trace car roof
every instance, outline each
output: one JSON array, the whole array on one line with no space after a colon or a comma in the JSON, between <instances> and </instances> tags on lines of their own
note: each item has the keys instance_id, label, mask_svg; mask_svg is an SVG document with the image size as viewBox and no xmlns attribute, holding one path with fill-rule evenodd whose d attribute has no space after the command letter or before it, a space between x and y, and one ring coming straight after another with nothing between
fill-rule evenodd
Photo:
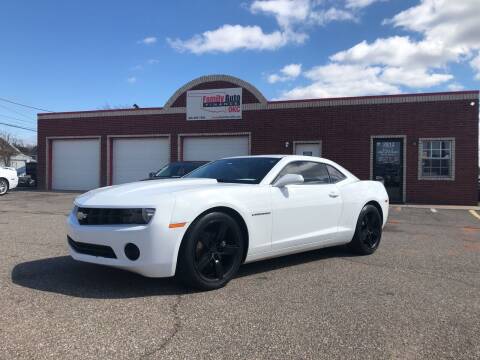
<instances>
[{"instance_id":1,"label":"car roof","mask_svg":"<svg viewBox=\"0 0 480 360\"><path fill-rule=\"evenodd\" d=\"M168 163L171 164L196 164L207 163L211 161L205 161L201 160L203 161L197 160L199 161L175 161Z\"/></svg>"},{"instance_id":2,"label":"car roof","mask_svg":"<svg viewBox=\"0 0 480 360\"><path fill-rule=\"evenodd\" d=\"M290 155L272 154L270 155L252 155L236 156L223 158L223 159L227 159L244 158L281 158L289 156Z\"/></svg>"},{"instance_id":3,"label":"car roof","mask_svg":"<svg viewBox=\"0 0 480 360\"><path fill-rule=\"evenodd\" d=\"M306 160L306 161L314 159L317 160L321 159L323 161L328 161L327 159L319 157L311 156L298 155L278 154L272 154L270 155L257 155L237 156L224 158L224 159L228 159L249 158L276 158L281 159L285 158L293 160Z\"/></svg>"}]
</instances>

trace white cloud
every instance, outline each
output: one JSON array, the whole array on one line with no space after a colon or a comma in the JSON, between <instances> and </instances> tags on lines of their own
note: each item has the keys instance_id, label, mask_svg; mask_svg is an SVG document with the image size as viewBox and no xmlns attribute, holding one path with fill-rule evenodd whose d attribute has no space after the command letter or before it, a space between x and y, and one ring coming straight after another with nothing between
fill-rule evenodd
<instances>
[{"instance_id":1,"label":"white cloud","mask_svg":"<svg viewBox=\"0 0 480 360\"><path fill-rule=\"evenodd\" d=\"M274 50L283 46L290 41L301 43L305 41L306 37L291 37L288 33L277 31L270 33L264 33L262 29L258 26L225 25L215 30L205 32L200 35L196 35L190 39L186 40L174 39L166 39L172 47L181 52L185 51L189 51L196 54L200 54L208 52L229 52L242 49L253 50Z\"/></svg>"},{"instance_id":2,"label":"white cloud","mask_svg":"<svg viewBox=\"0 0 480 360\"><path fill-rule=\"evenodd\" d=\"M280 70L285 76L292 77L292 78L297 77L301 74L302 66L301 64L289 64L291 65L287 65Z\"/></svg>"},{"instance_id":3,"label":"white cloud","mask_svg":"<svg viewBox=\"0 0 480 360\"><path fill-rule=\"evenodd\" d=\"M148 59L147 62L149 65L154 65L159 63L160 61L157 59Z\"/></svg>"},{"instance_id":4,"label":"white cloud","mask_svg":"<svg viewBox=\"0 0 480 360\"><path fill-rule=\"evenodd\" d=\"M346 0L346 5L345 5L347 8L356 9L367 7L373 4L373 3L381 1L386 1L384 0Z\"/></svg>"},{"instance_id":5,"label":"white cloud","mask_svg":"<svg viewBox=\"0 0 480 360\"><path fill-rule=\"evenodd\" d=\"M359 65L328 64L328 65L315 67L305 73L305 76L313 82L310 85L301 87L296 87L282 94L281 98L286 99L296 99L349 96L355 96L373 94L391 94L400 92L399 88L381 79L381 68L377 67L366 67Z\"/></svg>"},{"instance_id":6,"label":"white cloud","mask_svg":"<svg viewBox=\"0 0 480 360\"><path fill-rule=\"evenodd\" d=\"M426 40L431 41L440 41L461 52L468 51L469 47L480 47L480 37L478 36L480 29L480 23L478 20L478 14L480 11L480 1L476 0L421 0L420 4L401 12L385 22L392 24L397 27L401 27L407 30L424 34Z\"/></svg>"},{"instance_id":7,"label":"white cloud","mask_svg":"<svg viewBox=\"0 0 480 360\"><path fill-rule=\"evenodd\" d=\"M339 9L335 7L326 8L323 1L315 0L256 0L251 4L250 9L253 13L257 13L262 12L268 15L274 16L280 27L284 29L291 29L300 24L305 25L311 24L324 25L333 21L352 21L356 19L354 14L350 11Z\"/></svg>"},{"instance_id":8,"label":"white cloud","mask_svg":"<svg viewBox=\"0 0 480 360\"><path fill-rule=\"evenodd\" d=\"M311 10L311 0L256 0L251 4L250 9L253 13L261 12L272 15L275 17L279 25L283 28L289 28L294 23L302 22L306 20Z\"/></svg>"},{"instance_id":9,"label":"white cloud","mask_svg":"<svg viewBox=\"0 0 480 360\"><path fill-rule=\"evenodd\" d=\"M316 67L305 73L311 84L284 92L282 97L289 98L399 93L406 90L417 89L424 89L445 84L451 91L463 88L448 71L449 65L453 63L468 63L480 81L480 22L477 17L480 12L480 0L453 1L449 0L420 0L419 4L397 14L391 19L385 20L384 24L394 26L415 34L415 36L395 36L377 39L372 42L363 41L350 48L332 55L329 63ZM346 7L351 8L370 5L374 1L364 0L347 0ZM332 78L333 73L337 78Z\"/></svg>"},{"instance_id":10,"label":"white cloud","mask_svg":"<svg viewBox=\"0 0 480 360\"><path fill-rule=\"evenodd\" d=\"M449 61L456 60L456 55L440 42L435 42L423 41L417 42L413 41L407 36L394 36L387 38L380 38L371 43L364 41L347 50L339 52L330 57L332 61L342 62L368 64L379 64L393 66L423 67L430 66L440 67L444 65Z\"/></svg>"},{"instance_id":11,"label":"white cloud","mask_svg":"<svg viewBox=\"0 0 480 360\"><path fill-rule=\"evenodd\" d=\"M268 76L267 81L272 84L279 82L284 81L284 78L277 74L272 74Z\"/></svg>"},{"instance_id":12,"label":"white cloud","mask_svg":"<svg viewBox=\"0 0 480 360\"><path fill-rule=\"evenodd\" d=\"M355 14L349 10L325 6L324 0L254 0L249 7L250 12L254 14L262 14L275 17L279 28L271 33L264 32L262 28L257 25L247 26L226 24L216 29L197 34L187 40L167 38L167 42L175 49L179 51L187 51L198 54L210 52L228 52L245 49L250 50L274 50L289 44L303 44L308 38L307 29L314 25L325 25L333 21L356 21Z\"/></svg>"},{"instance_id":13,"label":"white cloud","mask_svg":"<svg viewBox=\"0 0 480 360\"><path fill-rule=\"evenodd\" d=\"M138 41L138 43L140 43L146 45L151 45L157 42L157 38L153 36L150 36Z\"/></svg>"},{"instance_id":14,"label":"white cloud","mask_svg":"<svg viewBox=\"0 0 480 360\"><path fill-rule=\"evenodd\" d=\"M476 0L464 0L460 1L444 0L422 0L419 5L410 8L385 21L386 24L391 24L396 27L400 27L406 30L416 32L422 34L424 38L423 41L429 43L436 43L438 47L443 47L445 55L444 62L454 61L461 62L472 57L476 50L480 50L480 22L477 17L480 12L480 1ZM475 71L475 62L471 62L472 67Z\"/></svg>"},{"instance_id":15,"label":"white cloud","mask_svg":"<svg viewBox=\"0 0 480 360\"><path fill-rule=\"evenodd\" d=\"M450 91L460 91L465 89L465 87L459 83L455 82L448 85L447 88Z\"/></svg>"},{"instance_id":16,"label":"white cloud","mask_svg":"<svg viewBox=\"0 0 480 360\"><path fill-rule=\"evenodd\" d=\"M480 51L479 54L474 59L470 61L470 64L474 71L476 71L476 79L479 80L480 80Z\"/></svg>"},{"instance_id":17,"label":"white cloud","mask_svg":"<svg viewBox=\"0 0 480 360\"><path fill-rule=\"evenodd\" d=\"M274 84L272 83L282 82L295 79L296 78L301 74L302 69L302 65L300 64L290 64L285 66L280 70L280 74L272 74L268 76L267 80L268 82Z\"/></svg>"},{"instance_id":18,"label":"white cloud","mask_svg":"<svg viewBox=\"0 0 480 360\"><path fill-rule=\"evenodd\" d=\"M128 83L132 84L137 82L137 78L133 76L132 77L128 77L127 80Z\"/></svg>"},{"instance_id":19,"label":"white cloud","mask_svg":"<svg viewBox=\"0 0 480 360\"><path fill-rule=\"evenodd\" d=\"M355 14L349 11L340 9L332 7L327 10L312 11L309 15L310 21L319 25L325 25L331 22L336 21L357 21Z\"/></svg>"},{"instance_id":20,"label":"white cloud","mask_svg":"<svg viewBox=\"0 0 480 360\"><path fill-rule=\"evenodd\" d=\"M385 67L382 72L381 79L391 84L401 85L406 87L415 88L429 88L449 81L453 79L453 76L449 74L435 73L430 73L425 69L408 69L397 67Z\"/></svg>"}]
</instances>

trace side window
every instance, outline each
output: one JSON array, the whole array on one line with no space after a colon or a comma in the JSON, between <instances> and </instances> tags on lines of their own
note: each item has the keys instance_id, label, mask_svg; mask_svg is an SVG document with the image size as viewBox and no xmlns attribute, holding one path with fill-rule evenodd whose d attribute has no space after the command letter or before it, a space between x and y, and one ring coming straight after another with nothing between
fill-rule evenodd
<instances>
[{"instance_id":1,"label":"side window","mask_svg":"<svg viewBox=\"0 0 480 360\"><path fill-rule=\"evenodd\" d=\"M298 162L293 162L285 166L285 167L279 174L275 180L287 174L296 174L304 176L304 184L326 184L330 183L329 174L325 164L321 163L304 161L296 161Z\"/></svg>"},{"instance_id":2,"label":"side window","mask_svg":"<svg viewBox=\"0 0 480 360\"><path fill-rule=\"evenodd\" d=\"M346 177L344 174L334 167L330 165L326 165L328 172L330 176L331 183L336 183L345 179Z\"/></svg>"}]
</instances>

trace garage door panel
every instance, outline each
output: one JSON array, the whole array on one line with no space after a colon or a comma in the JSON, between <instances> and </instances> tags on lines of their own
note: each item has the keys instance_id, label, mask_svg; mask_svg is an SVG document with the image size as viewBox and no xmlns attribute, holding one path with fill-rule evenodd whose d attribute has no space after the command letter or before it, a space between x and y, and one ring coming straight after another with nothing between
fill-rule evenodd
<instances>
[{"instance_id":1,"label":"garage door panel","mask_svg":"<svg viewBox=\"0 0 480 360\"><path fill-rule=\"evenodd\" d=\"M183 160L188 161L212 161L221 158L235 156L249 155L249 136L203 136L201 137L185 137L183 140Z\"/></svg>"},{"instance_id":2,"label":"garage door panel","mask_svg":"<svg viewBox=\"0 0 480 360\"><path fill-rule=\"evenodd\" d=\"M97 139L81 139L77 140L52 140L52 189L57 190L88 190L96 188L100 186L100 141Z\"/></svg>"},{"instance_id":3,"label":"garage door panel","mask_svg":"<svg viewBox=\"0 0 480 360\"><path fill-rule=\"evenodd\" d=\"M143 138L133 139L113 139L113 174L112 184L118 184L136 181L147 178L150 172L157 170L170 161L170 143L168 138Z\"/></svg>"}]
</instances>

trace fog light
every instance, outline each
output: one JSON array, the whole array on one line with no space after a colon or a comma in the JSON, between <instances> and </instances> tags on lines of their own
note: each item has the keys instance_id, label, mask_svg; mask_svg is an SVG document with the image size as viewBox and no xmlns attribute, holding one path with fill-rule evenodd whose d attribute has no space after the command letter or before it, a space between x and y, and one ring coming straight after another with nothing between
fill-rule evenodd
<instances>
[{"instance_id":1,"label":"fog light","mask_svg":"<svg viewBox=\"0 0 480 360\"><path fill-rule=\"evenodd\" d=\"M129 260L134 261L138 259L140 255L140 251L138 247L135 245L131 243L127 243L124 250L126 256Z\"/></svg>"}]
</instances>

